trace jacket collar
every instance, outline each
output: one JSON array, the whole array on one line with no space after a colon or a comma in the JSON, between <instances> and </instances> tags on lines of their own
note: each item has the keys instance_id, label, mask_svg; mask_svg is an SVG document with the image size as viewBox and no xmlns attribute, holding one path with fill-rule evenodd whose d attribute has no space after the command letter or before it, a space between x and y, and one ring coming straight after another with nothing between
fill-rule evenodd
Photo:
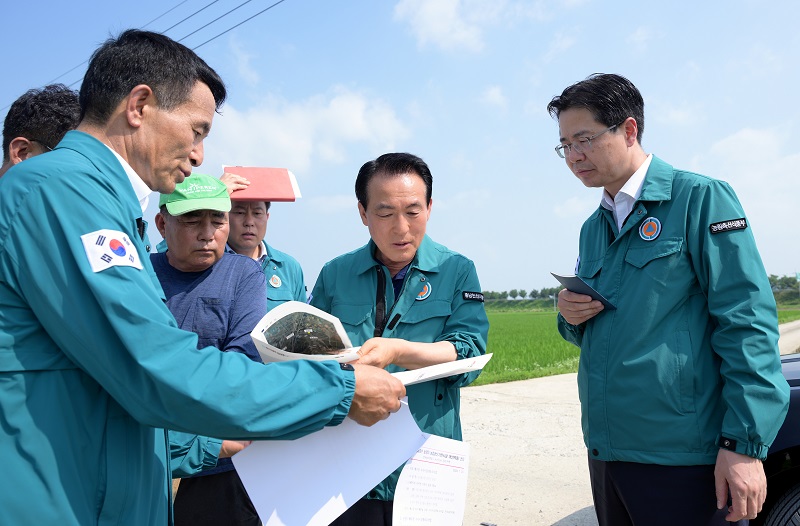
<instances>
[{"instance_id":1,"label":"jacket collar","mask_svg":"<svg viewBox=\"0 0 800 526\"><path fill-rule=\"evenodd\" d=\"M441 245L436 243L426 234L411 263L411 269L416 268L423 272L434 272L438 271L438 267L443 258ZM371 238L367 244L353 253L355 256L352 266L356 274L362 274L372 270L378 263L373 256L377 247Z\"/></svg>"},{"instance_id":2,"label":"jacket collar","mask_svg":"<svg viewBox=\"0 0 800 526\"><path fill-rule=\"evenodd\" d=\"M87 133L71 129L60 142L55 149L70 149L84 157L97 168L123 198L124 205L130 209L132 218L142 217L142 211L140 206L139 197L135 191L127 173L115 154L110 148L95 137Z\"/></svg>"},{"instance_id":3,"label":"jacket collar","mask_svg":"<svg viewBox=\"0 0 800 526\"><path fill-rule=\"evenodd\" d=\"M667 201L671 199L671 195L673 178L673 167L653 155L653 159L645 177L639 201Z\"/></svg>"}]
</instances>

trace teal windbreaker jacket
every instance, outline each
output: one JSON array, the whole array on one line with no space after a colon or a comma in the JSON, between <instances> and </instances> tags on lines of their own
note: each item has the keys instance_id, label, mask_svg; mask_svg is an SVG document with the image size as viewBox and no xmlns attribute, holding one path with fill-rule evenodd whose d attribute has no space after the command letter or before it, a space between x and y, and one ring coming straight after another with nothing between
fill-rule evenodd
<instances>
[{"instance_id":1,"label":"teal windbreaker jacket","mask_svg":"<svg viewBox=\"0 0 800 526\"><path fill-rule=\"evenodd\" d=\"M485 354L489 327L477 274L473 262L467 258L446 248L425 236L406 275L400 294L396 299L389 270L373 258L376 246L371 239L367 245L324 264L312 292L311 305L339 317L353 345L358 346L374 336L379 273L383 273L386 324L381 336L425 343L448 341L454 344L459 360ZM468 385L478 376L479 371L408 386L407 392L410 410L421 430L427 433L460 440L462 436L460 417L460 387ZM399 468L366 496L381 500L392 500L400 470ZM391 364L386 370L394 372L404 370Z\"/></svg>"},{"instance_id":2,"label":"teal windbreaker jacket","mask_svg":"<svg viewBox=\"0 0 800 526\"><path fill-rule=\"evenodd\" d=\"M259 364L238 353L224 353L214 348L197 349L197 335L180 330L164 303L163 294L151 266L139 228L142 211L127 176L111 150L90 135L71 130L55 150L14 166L0 181L0 445L5 473L0 479L0 524L119 525L166 525L171 522L170 469L166 428L199 435L233 439L292 438L341 422L348 412L355 386L354 375L333 362L299 361L267 365ZM92 263L108 266L94 272Z\"/></svg>"},{"instance_id":3,"label":"teal windbreaker jacket","mask_svg":"<svg viewBox=\"0 0 800 526\"><path fill-rule=\"evenodd\" d=\"M601 207L582 225L577 273L616 306L617 310L605 310L579 326L570 325L559 315L558 328L563 337L581 348L578 378L584 439L591 458L668 465L715 464L720 436L733 440L736 452L764 459L788 409L788 386L780 370L776 305L750 226L736 195L727 183L676 169L654 157L644 180L641 196L619 232L611 211Z\"/></svg>"}]
</instances>

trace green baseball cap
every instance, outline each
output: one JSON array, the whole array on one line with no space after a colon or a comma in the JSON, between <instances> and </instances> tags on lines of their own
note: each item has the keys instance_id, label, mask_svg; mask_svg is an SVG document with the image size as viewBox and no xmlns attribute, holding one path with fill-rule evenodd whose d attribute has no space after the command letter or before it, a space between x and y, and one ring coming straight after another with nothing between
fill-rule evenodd
<instances>
[{"instance_id":1,"label":"green baseball cap","mask_svg":"<svg viewBox=\"0 0 800 526\"><path fill-rule=\"evenodd\" d=\"M231 208L231 202L226 185L216 178L208 175L197 173L193 173L182 182L177 184L173 194L160 194L159 207L164 206L171 215L179 215L198 210L212 210L224 212L229 212Z\"/></svg>"}]
</instances>

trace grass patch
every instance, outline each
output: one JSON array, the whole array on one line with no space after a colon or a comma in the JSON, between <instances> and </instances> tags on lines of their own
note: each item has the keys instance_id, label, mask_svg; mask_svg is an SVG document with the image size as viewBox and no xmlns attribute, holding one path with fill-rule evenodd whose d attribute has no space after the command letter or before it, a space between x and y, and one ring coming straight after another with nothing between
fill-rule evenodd
<instances>
[{"instance_id":1,"label":"grass patch","mask_svg":"<svg viewBox=\"0 0 800 526\"><path fill-rule=\"evenodd\" d=\"M492 358L476 381L471 385L480 385L513 381L572 372L576 372L578 366L579 348L564 341L557 330L556 313L552 311L546 312L495 312L489 311L488 314L490 325L487 353L494 353Z\"/></svg>"},{"instance_id":2,"label":"grass patch","mask_svg":"<svg viewBox=\"0 0 800 526\"><path fill-rule=\"evenodd\" d=\"M800 308L778 308L778 323L781 324L800 319Z\"/></svg>"},{"instance_id":3,"label":"grass patch","mask_svg":"<svg viewBox=\"0 0 800 526\"><path fill-rule=\"evenodd\" d=\"M494 308L486 308L490 324L487 352L494 355L475 382L470 385L481 385L514 381L573 372L577 372L580 349L564 341L557 330L556 311L515 310L521 307L522 301L510 302L495 302ZM793 305L778 309L779 324L800 319L800 308Z\"/></svg>"}]
</instances>

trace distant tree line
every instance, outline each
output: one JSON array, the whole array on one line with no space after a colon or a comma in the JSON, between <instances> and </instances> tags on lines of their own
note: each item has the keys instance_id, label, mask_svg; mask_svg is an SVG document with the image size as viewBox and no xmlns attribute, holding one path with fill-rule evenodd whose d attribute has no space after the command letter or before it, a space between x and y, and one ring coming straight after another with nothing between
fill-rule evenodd
<instances>
[{"instance_id":1,"label":"distant tree line","mask_svg":"<svg viewBox=\"0 0 800 526\"><path fill-rule=\"evenodd\" d=\"M544 299L552 299L553 296L558 294L562 287L545 288L538 290L534 289L530 291L523 289L513 289L509 291L503 291L499 292L491 291L483 291L485 300L505 300Z\"/></svg>"},{"instance_id":2,"label":"distant tree line","mask_svg":"<svg viewBox=\"0 0 800 526\"><path fill-rule=\"evenodd\" d=\"M485 300L500 300L551 299L564 287L558 286L559 287L544 288L540 290L514 289L507 291L483 291ZM795 276L786 276L768 275L769 281L776 299L780 303L792 303L800 301L800 293L798 281Z\"/></svg>"},{"instance_id":3,"label":"distant tree line","mask_svg":"<svg viewBox=\"0 0 800 526\"><path fill-rule=\"evenodd\" d=\"M798 281L795 276L787 276L779 277L775 275L769 275L769 279L777 304L795 304L800 302L800 293Z\"/></svg>"}]
</instances>

